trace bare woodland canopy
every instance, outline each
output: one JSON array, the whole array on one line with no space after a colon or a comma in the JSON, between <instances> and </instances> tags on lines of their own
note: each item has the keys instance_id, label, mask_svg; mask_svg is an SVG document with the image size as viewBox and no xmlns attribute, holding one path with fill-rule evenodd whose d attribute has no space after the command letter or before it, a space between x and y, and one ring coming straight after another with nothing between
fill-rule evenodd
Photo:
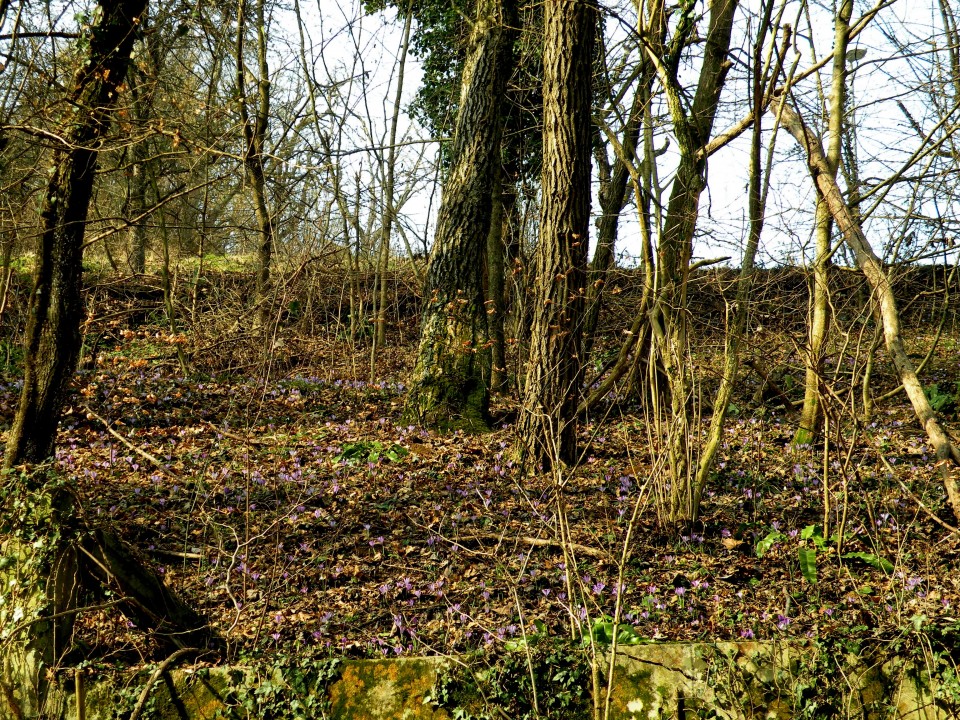
<instances>
[{"instance_id":1,"label":"bare woodland canopy","mask_svg":"<svg viewBox=\"0 0 960 720\"><path fill-rule=\"evenodd\" d=\"M7 279L14 259L40 248L38 271L58 313L35 304L20 425L47 417L45 435L7 456L41 458L52 449L55 420L79 347L80 299L63 300L59 291L79 292L79 275L43 281L77 265L80 251L128 274L159 265L166 284L183 259L221 257L242 258L255 272L252 328L267 329L277 313L276 275L300 264L337 262L349 272L350 336L372 325L371 374L386 340L387 272L405 262L425 288L420 348L405 411L413 422L477 429L487 427L490 391L507 388L507 336L524 338L515 386L523 392L522 437L533 462L546 466L577 463L576 418L625 381L640 388L667 429L675 517L695 517L751 324L748 307L754 266L796 262L813 272L806 386L796 441L814 440L820 424L818 381L830 327L828 266L861 267L870 283L888 349L921 422L944 462L958 455L934 415L901 344L889 269L917 262L953 262L955 155L953 147L960 81L955 15L951 4L751 2L600 4L567 0L532 6L510 0L479 0L468 9L421 1L348 8L242 0L235 4L167 4L138 11L123 48L97 47L111 5L3 4L3 255ZM726 363L705 450L692 455L688 446L697 378L689 354L688 282L697 268L721 261L742 269L727 329ZM606 274L628 255L644 278L644 289L615 360L592 393L582 387L603 307ZM105 96L90 103L78 68L98 63ZM80 192L77 209L59 217L58 197ZM369 268L379 279L372 293L362 291L358 277ZM76 227L61 255L54 225ZM944 483L956 508L953 470L944 470ZM70 351L43 350L52 337ZM108 65L129 51L129 68ZM51 152L60 170L49 180ZM46 211L34 211L46 188Z\"/></svg>"},{"instance_id":2,"label":"bare woodland canopy","mask_svg":"<svg viewBox=\"0 0 960 720\"><path fill-rule=\"evenodd\" d=\"M954 2L741 0L661 2L376 0L337 9L325 0L207 2L0 2L0 307L8 365L16 364L19 401L6 437L5 469L40 467L54 455L65 410L99 422L143 461L166 467L99 415L71 383L82 360L95 369L98 342L122 321L98 314L97 297L130 292L123 322L161 327L173 350L162 358L183 377L196 377L207 356L237 354L222 366L269 381L283 368L312 362L288 350L297 337L332 331L340 354L352 357L354 378L380 381L384 359L412 338L399 317L416 317L416 350L405 356L403 395L394 405L398 427L481 434L504 421L513 428L508 454L518 476L546 478L555 512L554 539L522 538L531 547L563 547L564 559L602 556L574 539L565 492L609 418L625 406L637 415L626 454L643 450L659 525L672 530L695 527L719 474L725 434L749 371L762 380L757 413L773 398L791 424L792 447L823 451L823 542L847 517L830 506L834 490L848 497L850 477L830 480L832 456L846 463L884 402L903 397L931 452L930 471L939 506L960 519L956 436L942 415L960 396L924 381L927 364L955 316L960 46ZM108 532L87 528L70 480L48 505L73 528L45 597L61 618L73 614L78 594L57 584L78 577L121 589L124 611L171 643L216 644L213 630ZM799 370L786 388L752 348L768 324L782 326ZM757 290L771 267L789 267L802 288L802 310L779 301L758 312ZM920 299L934 308L931 338L918 352L903 310ZM701 322L694 299L706 279L718 286L713 325ZM896 285L907 271L923 266L935 282L906 298ZM300 293L304 278L323 277L327 294ZM385 449L378 444L357 455L374 467ZM63 633L42 651L46 660L65 650ZM626 564L636 511L622 542ZM941 526L953 528L921 501L919 507Z\"/></svg>"}]
</instances>

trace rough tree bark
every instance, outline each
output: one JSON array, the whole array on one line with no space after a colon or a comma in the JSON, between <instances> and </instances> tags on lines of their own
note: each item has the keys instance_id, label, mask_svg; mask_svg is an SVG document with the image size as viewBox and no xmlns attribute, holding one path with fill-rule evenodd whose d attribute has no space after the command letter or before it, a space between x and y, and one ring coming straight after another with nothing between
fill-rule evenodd
<instances>
[{"instance_id":1,"label":"rough tree bark","mask_svg":"<svg viewBox=\"0 0 960 720\"><path fill-rule=\"evenodd\" d=\"M960 462L960 452L941 425L925 394L912 362L906 352L901 339L899 314L893 291L883 266L846 203L819 139L805 125L794 109L780 98L771 104L771 109L780 112L782 124L796 139L807 156L809 169L819 194L823 199L873 291L884 333L885 345L915 412L935 452L948 500L956 517L960 520L960 491L957 480L957 466Z\"/></svg>"},{"instance_id":2,"label":"rough tree bark","mask_svg":"<svg viewBox=\"0 0 960 720\"><path fill-rule=\"evenodd\" d=\"M543 151L541 187L540 236L536 252L530 351L519 431L532 460L550 466L557 462L571 464L577 459L576 412L582 378L581 343L586 284L586 266L589 226L591 165L591 137L590 116L592 93L591 76L597 17L596 4L588 0L551 0L544 7Z\"/></svg>"},{"instance_id":3,"label":"rough tree bark","mask_svg":"<svg viewBox=\"0 0 960 720\"><path fill-rule=\"evenodd\" d=\"M406 416L417 422L479 430L487 427L491 357L483 280L483 272L491 223L493 195L498 175L505 89L511 67L516 28L516 0L485 0L479 2L462 77L460 108L454 133L451 167L438 216L437 229L427 275L419 349L406 404Z\"/></svg>"},{"instance_id":4,"label":"rough tree bark","mask_svg":"<svg viewBox=\"0 0 960 720\"><path fill-rule=\"evenodd\" d=\"M84 311L81 295L82 244L101 140L109 124L111 110L118 98L118 87L124 80L139 18L145 10L146 0L103 0L90 33L88 61L82 65L75 76L62 135L66 142L54 151L52 171L41 211L43 230L39 244L34 284L29 307L25 341L24 382L17 411L8 440L4 462L6 467L41 461L53 455L58 422L81 347L81 327Z\"/></svg>"}]
</instances>

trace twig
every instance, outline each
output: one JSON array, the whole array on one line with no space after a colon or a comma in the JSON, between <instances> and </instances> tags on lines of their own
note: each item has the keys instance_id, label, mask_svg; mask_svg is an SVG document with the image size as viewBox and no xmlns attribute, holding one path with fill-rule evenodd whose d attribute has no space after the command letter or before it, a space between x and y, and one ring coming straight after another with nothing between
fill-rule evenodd
<instances>
[{"instance_id":1,"label":"twig","mask_svg":"<svg viewBox=\"0 0 960 720\"><path fill-rule=\"evenodd\" d=\"M534 547L546 547L562 549L564 545L561 541L525 536L512 536L487 533L477 533L471 536L461 538L462 541L474 540L478 541L487 540L494 540L501 542L508 539L527 544ZM612 562L609 554L602 550L575 543L567 543L568 547L581 554L608 562Z\"/></svg>"},{"instance_id":2,"label":"twig","mask_svg":"<svg viewBox=\"0 0 960 720\"><path fill-rule=\"evenodd\" d=\"M82 405L86 413L100 422L110 434L131 450L155 465L159 470L169 477L173 477L166 467L158 458L135 445L112 428L108 421L96 413L88 405Z\"/></svg>"},{"instance_id":3,"label":"twig","mask_svg":"<svg viewBox=\"0 0 960 720\"><path fill-rule=\"evenodd\" d=\"M903 490L918 506L929 518L953 534L960 534L960 529L950 525L941 519L930 509L926 506L924 502L913 493L896 475L893 467L882 454L878 452L881 461L890 474L898 483Z\"/></svg>"},{"instance_id":4,"label":"twig","mask_svg":"<svg viewBox=\"0 0 960 720\"><path fill-rule=\"evenodd\" d=\"M690 273L708 266L724 262L730 259L730 256L725 256L709 259L702 259L691 264L689 268Z\"/></svg>"},{"instance_id":5,"label":"twig","mask_svg":"<svg viewBox=\"0 0 960 720\"><path fill-rule=\"evenodd\" d=\"M204 421L204 423L216 432L224 436L234 440L252 445L265 445L269 443L262 440L255 438L241 435L222 428L209 421Z\"/></svg>"},{"instance_id":6,"label":"twig","mask_svg":"<svg viewBox=\"0 0 960 720\"><path fill-rule=\"evenodd\" d=\"M923 501L919 498L898 478L896 478L899 485L927 516L932 520L953 534L960 534L960 529L957 528L947 523L940 518L931 510L925 505Z\"/></svg>"},{"instance_id":7,"label":"twig","mask_svg":"<svg viewBox=\"0 0 960 720\"><path fill-rule=\"evenodd\" d=\"M797 403L790 398L771 377L755 360L749 358L744 360L744 364L751 368L780 400L781 400L788 409L792 409L803 402Z\"/></svg>"},{"instance_id":8,"label":"twig","mask_svg":"<svg viewBox=\"0 0 960 720\"><path fill-rule=\"evenodd\" d=\"M78 614L82 612L108 609L117 605L125 601L125 597L102 604L72 608L67 610L31 619L20 623L12 628L0 646L0 650L5 648L19 632L37 623Z\"/></svg>"},{"instance_id":9,"label":"twig","mask_svg":"<svg viewBox=\"0 0 960 720\"><path fill-rule=\"evenodd\" d=\"M152 552L155 554L178 558L178 559L193 560L204 560L205 558L204 554L193 552L187 552L159 549L155 548Z\"/></svg>"},{"instance_id":10,"label":"twig","mask_svg":"<svg viewBox=\"0 0 960 720\"><path fill-rule=\"evenodd\" d=\"M166 672L177 660L187 654L200 652L197 648L188 647L179 649L166 658L154 671L148 680L139 697L136 705L128 720L137 720L142 712L148 699L150 691L160 676Z\"/></svg>"}]
</instances>

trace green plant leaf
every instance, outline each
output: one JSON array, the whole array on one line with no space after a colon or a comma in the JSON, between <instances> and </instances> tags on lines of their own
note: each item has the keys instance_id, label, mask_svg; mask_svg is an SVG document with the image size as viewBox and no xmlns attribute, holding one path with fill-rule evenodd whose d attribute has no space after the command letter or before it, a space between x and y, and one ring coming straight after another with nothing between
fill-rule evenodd
<instances>
[{"instance_id":1,"label":"green plant leaf","mask_svg":"<svg viewBox=\"0 0 960 720\"><path fill-rule=\"evenodd\" d=\"M805 579L811 584L816 584L817 580L817 554L816 549L812 548L801 547L798 551L801 571Z\"/></svg>"},{"instance_id":2,"label":"green plant leaf","mask_svg":"<svg viewBox=\"0 0 960 720\"><path fill-rule=\"evenodd\" d=\"M758 558L762 558L776 543L784 539L784 535L778 531L772 530L769 534L758 542L756 548L756 554Z\"/></svg>"},{"instance_id":3,"label":"green plant leaf","mask_svg":"<svg viewBox=\"0 0 960 720\"><path fill-rule=\"evenodd\" d=\"M893 571L894 567L893 563L886 559L878 556L876 554L864 552L850 552L843 555L843 559L857 559L871 566L884 572L889 573Z\"/></svg>"},{"instance_id":4,"label":"green plant leaf","mask_svg":"<svg viewBox=\"0 0 960 720\"><path fill-rule=\"evenodd\" d=\"M409 451L405 448L395 444L385 447L382 443L375 441L358 441L344 444L340 453L334 457L334 461L345 461L349 464L354 464L362 461L366 462L375 463L379 461L382 456L394 462L397 462L408 455Z\"/></svg>"},{"instance_id":5,"label":"green plant leaf","mask_svg":"<svg viewBox=\"0 0 960 720\"><path fill-rule=\"evenodd\" d=\"M401 446L397 445L390 445L385 452L387 458L394 462L397 462L408 455L409 451Z\"/></svg>"},{"instance_id":6,"label":"green plant leaf","mask_svg":"<svg viewBox=\"0 0 960 720\"><path fill-rule=\"evenodd\" d=\"M623 623L619 625L617 631L617 643L620 645L636 645L648 643L648 639L644 637L631 625Z\"/></svg>"},{"instance_id":7,"label":"green plant leaf","mask_svg":"<svg viewBox=\"0 0 960 720\"><path fill-rule=\"evenodd\" d=\"M645 643L650 641L638 633L632 625L626 623L614 624L610 616L604 614L593 623L591 630L591 636L594 642L600 645L612 645L615 636L618 645L636 645Z\"/></svg>"}]
</instances>

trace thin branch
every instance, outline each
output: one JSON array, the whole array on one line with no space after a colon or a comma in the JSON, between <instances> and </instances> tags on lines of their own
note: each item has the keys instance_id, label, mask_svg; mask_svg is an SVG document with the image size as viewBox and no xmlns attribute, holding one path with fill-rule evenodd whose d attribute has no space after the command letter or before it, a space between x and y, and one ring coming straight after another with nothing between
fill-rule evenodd
<instances>
[{"instance_id":1,"label":"thin branch","mask_svg":"<svg viewBox=\"0 0 960 720\"><path fill-rule=\"evenodd\" d=\"M126 598L120 598L102 604L78 607L24 621L12 628L9 633L0 646L1 649L5 648L17 634L35 624L40 622L44 622L64 617L72 616L82 612L102 610L112 608L126 601Z\"/></svg>"},{"instance_id":2,"label":"thin branch","mask_svg":"<svg viewBox=\"0 0 960 720\"><path fill-rule=\"evenodd\" d=\"M882 452L878 451L878 456L885 467L890 474L898 483L902 489L918 506L929 518L953 534L960 534L960 528L957 528L947 523L940 518L919 498L897 477L894 469Z\"/></svg>"},{"instance_id":3,"label":"thin branch","mask_svg":"<svg viewBox=\"0 0 960 720\"><path fill-rule=\"evenodd\" d=\"M174 663L187 654L196 653L201 652L196 648L187 647L179 649L166 658L153 672L145 685L131 714L128 720L138 720L143 711L149 696L151 690L156 682Z\"/></svg>"},{"instance_id":4,"label":"thin branch","mask_svg":"<svg viewBox=\"0 0 960 720\"><path fill-rule=\"evenodd\" d=\"M0 34L0 41L8 40L23 39L54 38L61 39L78 39L82 34L57 31L51 31L49 32L26 32L20 33Z\"/></svg>"},{"instance_id":5,"label":"thin branch","mask_svg":"<svg viewBox=\"0 0 960 720\"><path fill-rule=\"evenodd\" d=\"M88 415L102 423L106 430L128 448L153 464L162 472L169 477L173 477L166 467L158 458L135 445L112 428L109 422L104 418L96 413L88 405L83 405L82 408L86 411Z\"/></svg>"}]
</instances>

